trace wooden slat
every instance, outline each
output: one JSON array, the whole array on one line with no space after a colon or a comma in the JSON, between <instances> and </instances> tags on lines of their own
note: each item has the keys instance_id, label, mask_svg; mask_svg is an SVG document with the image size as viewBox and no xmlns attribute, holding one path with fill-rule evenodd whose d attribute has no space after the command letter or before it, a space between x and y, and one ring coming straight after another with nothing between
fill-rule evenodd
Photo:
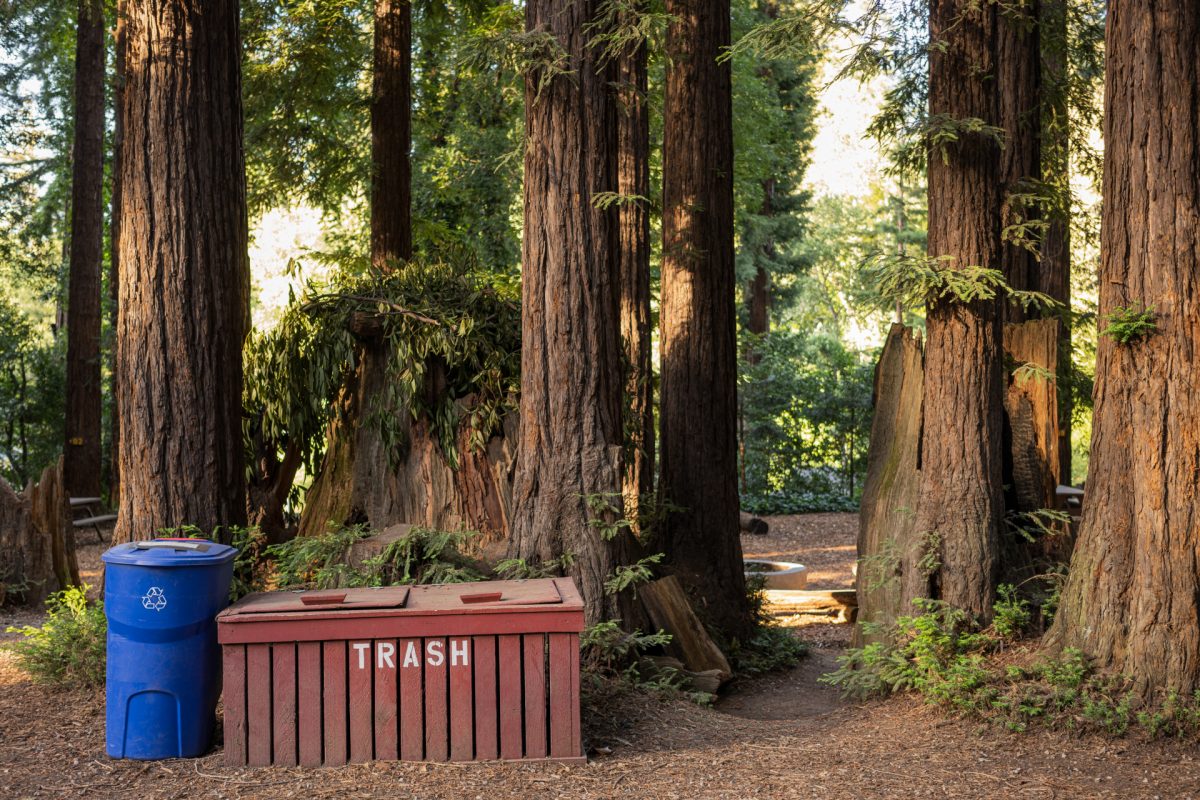
<instances>
[{"instance_id":1,"label":"wooden slat","mask_svg":"<svg viewBox=\"0 0 1200 800\"><path fill-rule=\"evenodd\" d=\"M398 679L400 668L399 654L395 640L384 640L375 642L374 681L374 724L375 758L383 760L393 760L399 758L398 719Z\"/></svg>"},{"instance_id":2,"label":"wooden slat","mask_svg":"<svg viewBox=\"0 0 1200 800\"><path fill-rule=\"evenodd\" d=\"M404 760L422 760L424 751L424 716L422 674L422 665L424 658L421 639L401 639L399 643L398 661L400 672L400 757ZM411 647L416 663L406 661Z\"/></svg>"},{"instance_id":3,"label":"wooden slat","mask_svg":"<svg viewBox=\"0 0 1200 800\"><path fill-rule=\"evenodd\" d=\"M575 756L580 745L572 729L575 711L578 707L579 699L572 683L572 662L578 658L578 654L572 651L571 634L549 634L550 756L554 758Z\"/></svg>"},{"instance_id":4,"label":"wooden slat","mask_svg":"<svg viewBox=\"0 0 1200 800\"><path fill-rule=\"evenodd\" d=\"M323 706L324 728L324 764L329 765L338 765L347 763L348 730L347 725L347 643L343 641L331 641L323 644Z\"/></svg>"},{"instance_id":5,"label":"wooden slat","mask_svg":"<svg viewBox=\"0 0 1200 800\"><path fill-rule=\"evenodd\" d=\"M322 663L321 644L316 642L302 642L297 645L297 707L299 764L308 767L320 766L322 762L323 738L322 695Z\"/></svg>"},{"instance_id":6,"label":"wooden slat","mask_svg":"<svg viewBox=\"0 0 1200 800\"><path fill-rule=\"evenodd\" d=\"M573 698L571 705L571 731L573 755L583 759L581 724L581 701L580 660L579 656L580 646L580 638L578 633L568 634L568 647L571 654L570 661L570 668L571 678L570 691Z\"/></svg>"},{"instance_id":7,"label":"wooden slat","mask_svg":"<svg viewBox=\"0 0 1200 800\"><path fill-rule=\"evenodd\" d=\"M245 647L241 645L222 646L223 658L224 711L224 746L226 762L229 766L241 766L247 764L247 743Z\"/></svg>"},{"instance_id":8,"label":"wooden slat","mask_svg":"<svg viewBox=\"0 0 1200 800\"><path fill-rule=\"evenodd\" d=\"M271 691L271 650L268 644L247 645L247 675L248 763L252 766L266 766L271 764L272 758L271 730L272 724Z\"/></svg>"},{"instance_id":9,"label":"wooden slat","mask_svg":"<svg viewBox=\"0 0 1200 800\"><path fill-rule=\"evenodd\" d=\"M348 704L349 728L349 757L352 762L364 762L372 760L374 756L373 747L373 651L372 642L350 642L348 654L349 695Z\"/></svg>"},{"instance_id":10,"label":"wooden slat","mask_svg":"<svg viewBox=\"0 0 1200 800\"><path fill-rule=\"evenodd\" d=\"M545 637L540 634L525 634L523 638L524 706L525 732L525 758L543 758L547 757L546 688L545 657Z\"/></svg>"},{"instance_id":11,"label":"wooden slat","mask_svg":"<svg viewBox=\"0 0 1200 800\"><path fill-rule=\"evenodd\" d=\"M470 761L473 757L473 706L472 643L470 638L448 639L450 723L450 761Z\"/></svg>"},{"instance_id":12,"label":"wooden slat","mask_svg":"<svg viewBox=\"0 0 1200 800\"><path fill-rule=\"evenodd\" d=\"M503 635L498 637L499 685L499 711L500 757L506 759L518 759L522 757L523 750L522 731L522 708L521 639L520 635Z\"/></svg>"},{"instance_id":13,"label":"wooden slat","mask_svg":"<svg viewBox=\"0 0 1200 800\"><path fill-rule=\"evenodd\" d=\"M475 760L493 760L499 758L498 738L496 636L480 636L473 639L474 716L475 722Z\"/></svg>"},{"instance_id":14,"label":"wooden slat","mask_svg":"<svg viewBox=\"0 0 1200 800\"><path fill-rule=\"evenodd\" d=\"M272 644L273 674L272 703L273 711L273 764L292 767L297 764L297 724L296 647L294 643Z\"/></svg>"},{"instance_id":15,"label":"wooden slat","mask_svg":"<svg viewBox=\"0 0 1200 800\"><path fill-rule=\"evenodd\" d=\"M432 638L426 640L425 659L425 759L431 761L447 761L449 756L448 705L448 652L445 639ZM439 648L443 657L440 664L429 663L437 657L430 654L438 652Z\"/></svg>"}]
</instances>

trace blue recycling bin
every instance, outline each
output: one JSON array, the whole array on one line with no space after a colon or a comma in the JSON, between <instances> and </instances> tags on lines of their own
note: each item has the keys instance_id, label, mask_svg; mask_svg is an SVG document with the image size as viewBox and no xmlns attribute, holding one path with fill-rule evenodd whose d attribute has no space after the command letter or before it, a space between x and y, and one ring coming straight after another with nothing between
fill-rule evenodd
<instances>
[{"instance_id":1,"label":"blue recycling bin","mask_svg":"<svg viewBox=\"0 0 1200 800\"><path fill-rule=\"evenodd\" d=\"M221 667L215 616L228 605L235 548L199 539L157 539L116 545L102 556L105 565L105 611L108 622L106 688L106 753L113 758L150 759L200 756L210 748L215 719L215 708L221 689Z\"/></svg>"}]
</instances>

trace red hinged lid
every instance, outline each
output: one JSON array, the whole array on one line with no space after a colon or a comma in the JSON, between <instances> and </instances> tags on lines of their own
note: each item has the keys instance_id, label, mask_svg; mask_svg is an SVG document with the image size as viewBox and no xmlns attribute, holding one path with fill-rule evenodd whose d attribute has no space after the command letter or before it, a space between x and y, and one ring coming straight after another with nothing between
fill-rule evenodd
<instances>
[{"instance_id":1,"label":"red hinged lid","mask_svg":"<svg viewBox=\"0 0 1200 800\"><path fill-rule=\"evenodd\" d=\"M302 591L282 591L252 594L222 612L219 617L249 614L304 612L311 613L334 610L379 609L396 609L404 607L408 598L410 586L392 586L390 587Z\"/></svg>"}]
</instances>

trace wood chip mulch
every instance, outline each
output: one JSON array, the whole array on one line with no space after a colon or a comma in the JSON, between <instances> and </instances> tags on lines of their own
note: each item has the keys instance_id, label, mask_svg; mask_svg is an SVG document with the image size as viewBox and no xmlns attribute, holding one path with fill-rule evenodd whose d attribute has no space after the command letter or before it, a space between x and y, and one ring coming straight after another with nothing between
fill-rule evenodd
<instances>
[{"instance_id":1,"label":"wood chip mulch","mask_svg":"<svg viewBox=\"0 0 1200 800\"><path fill-rule=\"evenodd\" d=\"M846 626L825 624L799 626L795 633L811 643L814 655L795 669L740 682L713 708L633 694L609 700L585 716L590 762L585 766L510 763L442 765L383 762L322 769L225 767L220 749L204 758L141 763L109 760L104 754L104 707L101 693L53 690L33 683L14 666L11 654L0 650L0 798L262 799L303 798L558 798L881 798L1200 798L1200 753L1193 743L1146 741L1135 736L1116 741L1041 731L1016 734L949 717L906 696L862 704L847 702L816 680L833 666L845 639ZM745 537L765 551L816 566L830 581L847 580L853 560L853 515L812 515L774 519L771 537Z\"/></svg>"}]
</instances>

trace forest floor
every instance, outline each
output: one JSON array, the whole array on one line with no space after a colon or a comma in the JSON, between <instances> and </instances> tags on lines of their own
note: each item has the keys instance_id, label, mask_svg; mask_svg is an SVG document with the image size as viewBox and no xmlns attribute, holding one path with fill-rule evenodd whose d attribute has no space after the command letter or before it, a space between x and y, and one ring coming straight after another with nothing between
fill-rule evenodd
<instances>
[{"instance_id":1,"label":"forest floor","mask_svg":"<svg viewBox=\"0 0 1200 800\"><path fill-rule=\"evenodd\" d=\"M604 705L604 715L585 719L590 760L586 766L507 764L438 765L385 762L312 770L293 768L227 769L220 751L199 759L139 763L108 760L103 753L103 695L35 686L0 650L0 798L264 798L533 798L939 798L1200 798L1200 750L1182 742L1151 742L1135 735L1116 740L1041 731L1019 734L949 717L909 696L856 704L816 681L833 666L849 634L845 625L795 621L795 634L811 644L811 655L793 670L736 683L713 708L628 694ZM773 518L771 535L743 539L747 554L791 557L813 567L813 588L851 585L856 525L854 515L827 514ZM0 626L31 621L33 616L0 611ZM94 566L95 555L81 552L81 567Z\"/></svg>"}]
</instances>

